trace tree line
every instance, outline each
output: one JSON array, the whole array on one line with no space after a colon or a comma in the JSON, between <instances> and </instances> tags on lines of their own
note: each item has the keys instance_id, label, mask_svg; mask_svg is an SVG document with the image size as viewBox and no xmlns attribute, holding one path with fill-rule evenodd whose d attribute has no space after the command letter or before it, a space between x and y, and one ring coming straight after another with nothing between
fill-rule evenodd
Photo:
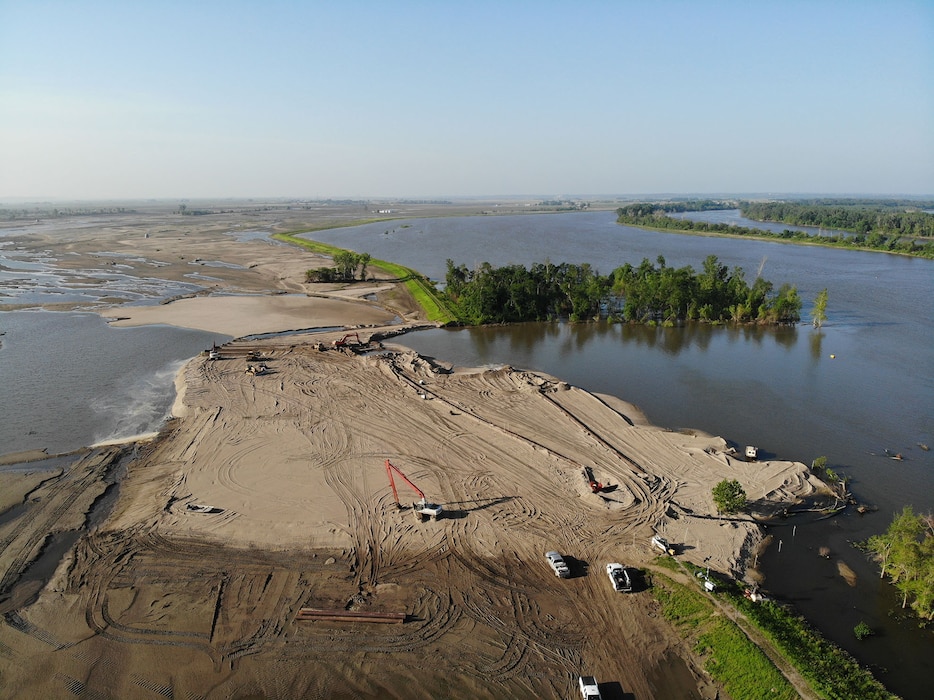
<instances>
[{"instance_id":1,"label":"tree line","mask_svg":"<svg viewBox=\"0 0 934 700\"><path fill-rule=\"evenodd\" d=\"M605 312L613 320L671 325L687 321L778 324L795 323L800 320L801 301L794 286L785 284L776 291L771 282L759 277L749 286L741 267L729 269L712 254L704 260L702 271L698 273L690 266L671 268L660 255L654 264L645 258L637 268L628 263L603 277L589 265L537 263L528 268L521 265L510 265L497 268L486 262L471 270L448 259L445 294L461 320L469 324L480 324L567 319L577 321L593 319Z\"/></svg>"},{"instance_id":2,"label":"tree line","mask_svg":"<svg viewBox=\"0 0 934 700\"><path fill-rule=\"evenodd\" d=\"M660 203L637 203L617 208L617 222L621 224L688 232L715 233L785 240L793 242L814 243L826 246L894 252L920 257L934 258L934 240L927 240L928 235L921 232L927 231L934 216L923 212L879 212L875 215L881 222L882 228L875 228L866 233L824 235L786 229L780 233L754 228L738 226L730 224L705 222L669 217L669 213L701 210L692 208L695 202L664 202ZM708 204L707 209L720 209L735 208L735 204L720 203L719 207ZM748 218L758 218L757 212L743 209L741 204L740 211L748 214ZM924 223L915 226L909 222L917 220Z\"/></svg>"},{"instance_id":3,"label":"tree line","mask_svg":"<svg viewBox=\"0 0 934 700\"><path fill-rule=\"evenodd\" d=\"M53 207L51 208L30 208L16 209L0 208L0 220L11 221L23 219L35 219L101 215L118 214L137 214L136 210L123 207L76 208L72 207Z\"/></svg>"},{"instance_id":4,"label":"tree line","mask_svg":"<svg viewBox=\"0 0 934 700\"><path fill-rule=\"evenodd\" d=\"M867 235L875 233L927 238L934 238L934 215L921 210L925 203L900 207L880 203L866 204L851 204L841 203L837 200L828 200L838 202L831 204L804 202L742 202L739 209L744 217L761 221L779 222L793 225L831 228Z\"/></svg>"}]
</instances>

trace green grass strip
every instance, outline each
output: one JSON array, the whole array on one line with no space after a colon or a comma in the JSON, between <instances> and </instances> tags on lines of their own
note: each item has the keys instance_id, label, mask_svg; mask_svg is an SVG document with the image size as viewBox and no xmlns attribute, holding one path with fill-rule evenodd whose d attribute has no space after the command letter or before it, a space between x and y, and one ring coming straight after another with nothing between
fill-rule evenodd
<instances>
[{"instance_id":1,"label":"green grass strip","mask_svg":"<svg viewBox=\"0 0 934 700\"><path fill-rule=\"evenodd\" d=\"M428 320L445 325L456 324L459 320L456 314L448 305L443 297L426 277L415 270L393 263L372 258L368 265L382 270L402 283L422 309ZM325 229L312 229L308 231L298 231L274 234L272 238L299 246L314 253L331 256L344 251L342 248L298 237L299 234ZM347 225L360 225L358 223Z\"/></svg>"},{"instance_id":2,"label":"green grass strip","mask_svg":"<svg viewBox=\"0 0 934 700\"><path fill-rule=\"evenodd\" d=\"M867 669L862 667L847 652L826 639L810 626L806 620L791 609L771 601L753 602L744 596L745 587L741 582L720 580L718 584L717 595L722 604L730 605L743 614L747 622L758 630L797 671L817 694L829 700L846 700L853 698L872 700L892 700L898 697L887 690ZM655 564L676 571L683 571L694 577L705 568L671 558L659 558ZM699 591L694 595L703 596Z\"/></svg>"},{"instance_id":3,"label":"green grass strip","mask_svg":"<svg viewBox=\"0 0 934 700\"><path fill-rule=\"evenodd\" d=\"M722 682L728 694L735 700L770 698L799 698L798 693L760 648L751 642L738 626L730 620L721 617L711 620L697 640L695 651L706 657L705 666L710 674Z\"/></svg>"},{"instance_id":4,"label":"green grass strip","mask_svg":"<svg viewBox=\"0 0 934 700\"><path fill-rule=\"evenodd\" d=\"M683 636L695 644L695 651L705 657L705 668L725 689L734 700L759 700L763 698L775 698L781 700L793 700L799 696L795 689L759 647L749 640L735 623L717 614L711 601L699 591L677 583L666 576L655 572L653 576L652 593L661 605L663 616L677 628Z\"/></svg>"}]
</instances>

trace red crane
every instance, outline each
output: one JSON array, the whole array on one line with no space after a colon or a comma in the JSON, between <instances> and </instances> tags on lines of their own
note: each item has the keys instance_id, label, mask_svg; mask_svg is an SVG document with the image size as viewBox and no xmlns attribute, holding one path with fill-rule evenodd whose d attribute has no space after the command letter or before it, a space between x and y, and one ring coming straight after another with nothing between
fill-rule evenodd
<instances>
[{"instance_id":1,"label":"red crane","mask_svg":"<svg viewBox=\"0 0 934 700\"><path fill-rule=\"evenodd\" d=\"M425 494L394 465L387 458L385 464L388 477L397 505L402 508L395 483L393 471L420 496L420 501L413 504L413 509L419 519L423 521L428 518L437 519L441 517L443 510L441 505L430 503L427 500Z\"/></svg>"}]
</instances>

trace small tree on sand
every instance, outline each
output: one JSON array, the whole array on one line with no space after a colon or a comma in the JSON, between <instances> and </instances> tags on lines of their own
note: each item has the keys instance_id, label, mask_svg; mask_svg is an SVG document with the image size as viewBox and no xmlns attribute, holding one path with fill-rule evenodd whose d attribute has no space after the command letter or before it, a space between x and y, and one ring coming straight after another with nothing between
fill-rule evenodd
<instances>
[{"instance_id":1,"label":"small tree on sand","mask_svg":"<svg viewBox=\"0 0 934 700\"><path fill-rule=\"evenodd\" d=\"M712 493L718 512L727 514L737 512L745 508L747 501L747 496L739 481L735 480L724 480L720 482L713 488Z\"/></svg>"}]
</instances>

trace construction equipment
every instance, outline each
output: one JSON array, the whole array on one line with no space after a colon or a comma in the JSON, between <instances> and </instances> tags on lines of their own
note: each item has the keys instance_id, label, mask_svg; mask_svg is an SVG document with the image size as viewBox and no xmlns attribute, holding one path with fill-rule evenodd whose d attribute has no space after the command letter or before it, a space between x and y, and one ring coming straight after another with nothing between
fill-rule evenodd
<instances>
[{"instance_id":1,"label":"construction equipment","mask_svg":"<svg viewBox=\"0 0 934 700\"><path fill-rule=\"evenodd\" d=\"M583 470L583 476L588 483L593 493L599 493L605 488L601 482L597 482L594 477L592 468L586 465Z\"/></svg>"},{"instance_id":2,"label":"construction equipment","mask_svg":"<svg viewBox=\"0 0 934 700\"><path fill-rule=\"evenodd\" d=\"M386 459L385 464L390 483L397 505L400 509L405 507L401 505L398 495L393 474L394 472L419 495L420 501L413 503L412 507L417 519L422 522L428 519L438 520L442 516L443 510L441 505L428 502L424 493L396 467L391 463L389 459Z\"/></svg>"},{"instance_id":3,"label":"construction equipment","mask_svg":"<svg viewBox=\"0 0 934 700\"><path fill-rule=\"evenodd\" d=\"M666 554L673 556L677 554L676 548L668 542L668 540L660 535L656 534L651 538L651 545L657 548Z\"/></svg>"},{"instance_id":4,"label":"construction equipment","mask_svg":"<svg viewBox=\"0 0 934 700\"><path fill-rule=\"evenodd\" d=\"M357 332L347 333L341 338L332 342L332 347L336 348L345 347L349 346L349 341L352 337L356 339L356 345L358 346L363 344Z\"/></svg>"}]
</instances>

